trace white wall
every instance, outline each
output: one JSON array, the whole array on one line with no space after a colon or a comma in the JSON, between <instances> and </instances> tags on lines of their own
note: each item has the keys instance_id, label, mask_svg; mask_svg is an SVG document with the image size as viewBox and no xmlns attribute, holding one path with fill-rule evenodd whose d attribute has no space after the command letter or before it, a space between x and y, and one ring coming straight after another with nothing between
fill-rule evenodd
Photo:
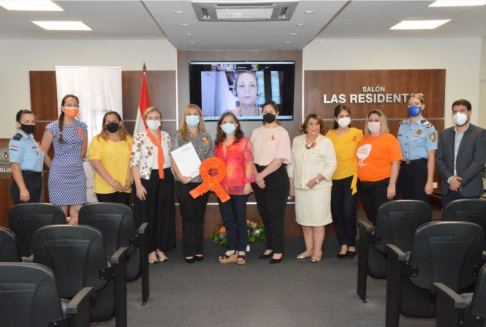
<instances>
[{"instance_id":1,"label":"white wall","mask_svg":"<svg viewBox=\"0 0 486 327\"><path fill-rule=\"evenodd\" d=\"M482 40L481 56L480 63L480 110L479 125L484 128L486 128L486 37L483 37Z\"/></svg>"},{"instance_id":2,"label":"white wall","mask_svg":"<svg viewBox=\"0 0 486 327\"><path fill-rule=\"evenodd\" d=\"M315 40L304 49L304 70L364 70L387 69L446 69L445 112L445 127L452 126L451 104L456 100L462 98L469 100L472 104L473 110L472 123L479 124L480 74L481 45L486 38L471 38L469 39L425 39L403 40L327 40L319 39ZM483 45L482 56L486 67L486 50ZM483 76L486 76L486 71L483 71Z\"/></svg>"},{"instance_id":3,"label":"white wall","mask_svg":"<svg viewBox=\"0 0 486 327\"><path fill-rule=\"evenodd\" d=\"M86 40L80 41L0 40L0 91L0 138L9 138L15 133L15 113L21 109L30 109L30 94L29 71L54 71L56 66L113 66L120 67L124 70L141 70L145 61L148 70L177 70L177 51L168 41L160 40L145 40L131 41L127 40L111 41L92 41Z\"/></svg>"}]
</instances>

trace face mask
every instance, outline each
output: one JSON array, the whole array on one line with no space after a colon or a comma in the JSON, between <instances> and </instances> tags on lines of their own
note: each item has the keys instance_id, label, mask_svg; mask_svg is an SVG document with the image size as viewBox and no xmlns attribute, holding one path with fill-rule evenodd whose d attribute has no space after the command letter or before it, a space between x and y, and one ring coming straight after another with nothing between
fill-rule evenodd
<instances>
[{"instance_id":1,"label":"face mask","mask_svg":"<svg viewBox=\"0 0 486 327\"><path fill-rule=\"evenodd\" d=\"M368 122L368 128L370 132L375 133L379 132L381 128L381 123L379 122Z\"/></svg>"},{"instance_id":2,"label":"face mask","mask_svg":"<svg viewBox=\"0 0 486 327\"><path fill-rule=\"evenodd\" d=\"M148 127L149 127L150 130L155 130L159 129L159 128L161 124L160 120L147 120L146 122Z\"/></svg>"},{"instance_id":3,"label":"face mask","mask_svg":"<svg viewBox=\"0 0 486 327\"><path fill-rule=\"evenodd\" d=\"M21 124L21 128L19 128L27 134L31 134L35 131L35 127L37 126L33 125L29 125Z\"/></svg>"},{"instance_id":4,"label":"face mask","mask_svg":"<svg viewBox=\"0 0 486 327\"><path fill-rule=\"evenodd\" d=\"M114 122L111 122L106 125L106 130L110 133L115 133L119 130L120 126L118 123Z\"/></svg>"},{"instance_id":5,"label":"face mask","mask_svg":"<svg viewBox=\"0 0 486 327\"><path fill-rule=\"evenodd\" d=\"M66 108L65 107L64 112L67 116L71 118L75 118L79 113L79 109L77 108Z\"/></svg>"},{"instance_id":6,"label":"face mask","mask_svg":"<svg viewBox=\"0 0 486 327\"><path fill-rule=\"evenodd\" d=\"M457 112L453 117L453 119L454 123L458 126L462 126L467 122L468 116L466 114L459 112Z\"/></svg>"},{"instance_id":7,"label":"face mask","mask_svg":"<svg viewBox=\"0 0 486 327\"><path fill-rule=\"evenodd\" d=\"M411 106L409 107L408 108L409 114L411 117L415 117L419 115L420 115L421 111L422 111L422 107L418 106Z\"/></svg>"},{"instance_id":8,"label":"face mask","mask_svg":"<svg viewBox=\"0 0 486 327\"><path fill-rule=\"evenodd\" d=\"M190 115L186 116L186 124L191 127L196 127L199 123L199 116L195 115Z\"/></svg>"},{"instance_id":9,"label":"face mask","mask_svg":"<svg viewBox=\"0 0 486 327\"><path fill-rule=\"evenodd\" d=\"M343 117L345 118L339 118L337 122L339 126L343 127L344 128L348 126L349 126L349 125L351 121L352 120L348 117Z\"/></svg>"},{"instance_id":10,"label":"face mask","mask_svg":"<svg viewBox=\"0 0 486 327\"><path fill-rule=\"evenodd\" d=\"M274 122L276 120L276 116L273 114L271 113L267 113L263 115L263 120L264 122L269 124Z\"/></svg>"},{"instance_id":11,"label":"face mask","mask_svg":"<svg viewBox=\"0 0 486 327\"><path fill-rule=\"evenodd\" d=\"M222 129L227 135L231 135L236 129L236 128L235 124L231 123L225 123L227 124L223 124Z\"/></svg>"}]
</instances>

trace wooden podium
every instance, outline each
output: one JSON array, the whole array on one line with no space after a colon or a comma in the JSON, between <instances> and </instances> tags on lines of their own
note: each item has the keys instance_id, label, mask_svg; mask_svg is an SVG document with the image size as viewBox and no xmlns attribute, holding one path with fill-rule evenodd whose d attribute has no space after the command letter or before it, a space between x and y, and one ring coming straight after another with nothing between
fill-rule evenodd
<instances>
[{"instance_id":1,"label":"wooden podium","mask_svg":"<svg viewBox=\"0 0 486 327\"><path fill-rule=\"evenodd\" d=\"M12 181L11 173L9 163L9 151L8 147L10 139L6 139L2 138L0 141L0 199L0 227L8 227L8 211L13 205L10 194L10 189Z\"/></svg>"}]
</instances>

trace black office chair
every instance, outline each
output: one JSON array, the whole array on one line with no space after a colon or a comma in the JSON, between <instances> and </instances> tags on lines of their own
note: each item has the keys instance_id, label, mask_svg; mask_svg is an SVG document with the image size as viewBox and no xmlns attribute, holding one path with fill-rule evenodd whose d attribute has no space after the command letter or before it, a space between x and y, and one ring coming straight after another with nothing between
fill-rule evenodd
<instances>
[{"instance_id":1,"label":"black office chair","mask_svg":"<svg viewBox=\"0 0 486 327\"><path fill-rule=\"evenodd\" d=\"M9 210L8 214L9 228L14 232L18 239L21 255L23 257L28 257L32 255L32 241L34 233L40 228L47 225L60 224L66 224L66 221L64 213L61 208L51 204L43 203L26 203L16 205Z\"/></svg>"},{"instance_id":2,"label":"black office chair","mask_svg":"<svg viewBox=\"0 0 486 327\"><path fill-rule=\"evenodd\" d=\"M10 230L6 228L0 227L0 262L22 262L21 257L19 252L17 239L14 233Z\"/></svg>"},{"instance_id":3,"label":"black office chair","mask_svg":"<svg viewBox=\"0 0 486 327\"><path fill-rule=\"evenodd\" d=\"M476 327L485 326L486 314L486 263L480 270L473 293L468 293L458 294L442 283L434 283L433 288L437 295L437 327Z\"/></svg>"},{"instance_id":4,"label":"black office chair","mask_svg":"<svg viewBox=\"0 0 486 327\"><path fill-rule=\"evenodd\" d=\"M58 295L55 278L52 270L45 266L31 263L0 263L0 326L5 327L51 327L55 326L62 327L90 327L89 315L90 307L90 297L92 293L92 288L83 288L67 305L67 311L63 313L60 299Z\"/></svg>"},{"instance_id":5,"label":"black office chair","mask_svg":"<svg viewBox=\"0 0 486 327\"><path fill-rule=\"evenodd\" d=\"M368 275L377 279L386 279L388 274L388 260L386 246L388 244L393 244L397 246L405 252L411 250L414 234L417 228L421 225L432 220L432 211L430 205L422 201L414 200L398 200L387 202L380 206L378 213L375 228L363 221L358 221L358 231L359 235L358 246L358 265L357 294L363 302L367 302L366 298L367 280Z\"/></svg>"},{"instance_id":6,"label":"black office chair","mask_svg":"<svg viewBox=\"0 0 486 327\"><path fill-rule=\"evenodd\" d=\"M482 249L484 241L484 233L481 227L475 224L467 222L431 222L420 226L416 231L411 251L409 254L402 251L395 245L387 245L388 250L388 274L386 304L386 327L392 327L399 326L399 319L400 313L408 317L425 318L436 318L436 300L431 291L432 283L443 283L456 292L473 284L477 277L482 261Z\"/></svg>"},{"instance_id":7,"label":"black office chair","mask_svg":"<svg viewBox=\"0 0 486 327\"><path fill-rule=\"evenodd\" d=\"M93 226L100 230L103 235L105 250L108 256L113 255L120 247L128 247L127 272L127 281L133 281L142 276L142 305L145 305L149 296L149 277L147 245L147 241L146 236L148 223L143 223L138 229L136 229L131 209L127 205L116 203L91 203L82 207L79 212L79 224Z\"/></svg>"},{"instance_id":8,"label":"black office chair","mask_svg":"<svg viewBox=\"0 0 486 327\"><path fill-rule=\"evenodd\" d=\"M126 260L127 248L122 248L117 251L108 263L104 248L102 235L100 231L90 226L53 225L40 228L34 235L33 245L34 255L34 262L43 264L51 268L56 276L59 294L63 298L70 299L84 287L93 287L95 294L95 300L91 308L91 322L99 322L109 320L116 316L116 327L127 327Z\"/></svg>"},{"instance_id":9,"label":"black office chair","mask_svg":"<svg viewBox=\"0 0 486 327\"><path fill-rule=\"evenodd\" d=\"M486 200L474 199L459 199L461 200L456 200L449 203L444 210L442 218L442 221L465 221L475 223L482 227L486 234ZM483 249L486 250L486 241L485 243Z\"/></svg>"}]
</instances>

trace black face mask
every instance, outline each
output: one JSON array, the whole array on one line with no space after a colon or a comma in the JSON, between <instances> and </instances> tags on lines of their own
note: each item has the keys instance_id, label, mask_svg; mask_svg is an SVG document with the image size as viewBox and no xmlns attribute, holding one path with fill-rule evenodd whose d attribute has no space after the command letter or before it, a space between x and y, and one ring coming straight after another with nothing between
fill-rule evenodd
<instances>
[{"instance_id":1,"label":"black face mask","mask_svg":"<svg viewBox=\"0 0 486 327\"><path fill-rule=\"evenodd\" d=\"M276 116L275 115L270 113L267 113L263 115L263 120L264 122L269 124L274 122L276 120Z\"/></svg>"},{"instance_id":2,"label":"black face mask","mask_svg":"<svg viewBox=\"0 0 486 327\"><path fill-rule=\"evenodd\" d=\"M35 127L37 126L33 125L29 125L21 124L21 130L25 132L27 134L31 134L35 131Z\"/></svg>"},{"instance_id":3,"label":"black face mask","mask_svg":"<svg viewBox=\"0 0 486 327\"><path fill-rule=\"evenodd\" d=\"M120 126L118 123L114 122L111 122L106 125L106 130L110 133L115 133L119 130Z\"/></svg>"}]
</instances>

